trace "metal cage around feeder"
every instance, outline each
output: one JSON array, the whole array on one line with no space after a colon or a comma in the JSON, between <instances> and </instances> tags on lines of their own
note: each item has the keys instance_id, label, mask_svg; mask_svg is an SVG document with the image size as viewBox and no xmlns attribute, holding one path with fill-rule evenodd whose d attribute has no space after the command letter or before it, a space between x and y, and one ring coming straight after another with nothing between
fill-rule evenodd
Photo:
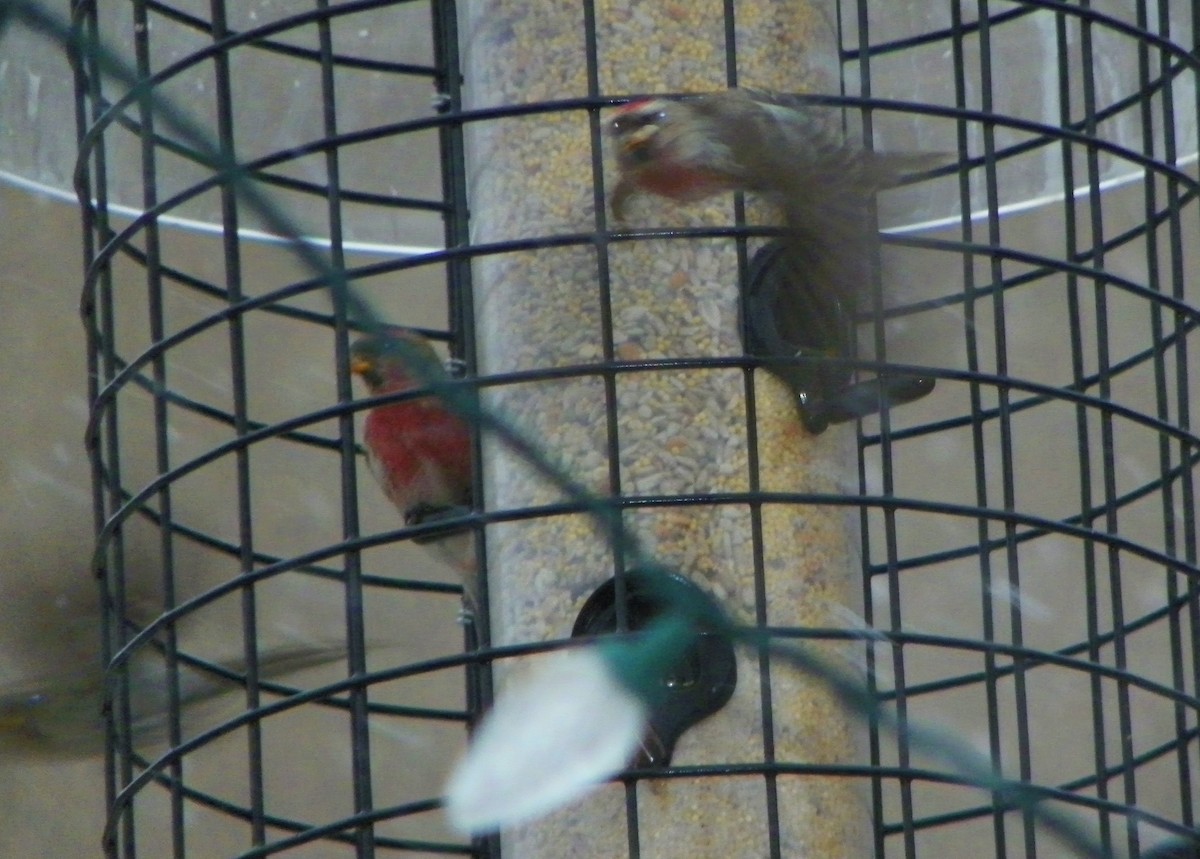
<instances>
[{"instance_id":1,"label":"metal cage around feeder","mask_svg":"<svg viewBox=\"0 0 1200 859\"><path fill-rule=\"evenodd\" d=\"M1197 469L1196 276L1197 27L1194 11L1163 2L987 2L667 3L365 0L311 4L74 0L74 32L116 48L144 85L130 88L88 50L74 53L92 407L90 430L109 665L108 856L532 856L595 855L930 856L1060 856L1062 848L1006 796L962 788L962 776L874 722L857 723L768 657L743 653L713 681L732 702L666 754L602 789L594 818L564 818L470 841L447 830L438 810L442 778L493 693L492 667L570 636L626 567L571 504L483 434L477 441L476 508L458 523L476 540L481 607L458 627L460 580L417 544L441 525L405 527L365 472L355 429L367 407L351 386L347 355L354 320L296 253L317 251L391 322L422 329L587 488L612 496L651 548L744 621L842 653L900 722L944 725L1092 833L1108 856L1146 856L1195 830L1200 704ZM741 296L761 312L764 227L752 201L720 200L702 211L647 207L629 228L608 218L605 118L633 95L721 90L732 85L808 93L841 110L847 135L872 148L946 153L943 170L881 197L882 273L866 306L833 311L841 331L742 332ZM239 709L197 723L174 691L164 737L147 741L132 726L127 659L160 647L168 673L238 654ZM919 401L857 410L858 421L811 435L755 344L782 339L839 391L893 375L937 380ZM345 647L345 660L298 678L265 677L259 663L281 635ZM137 625L129 558L153 558L156 617ZM297 225L299 243L237 190L247 179ZM197 125L240 171L222 173L177 118Z\"/></svg>"}]
</instances>

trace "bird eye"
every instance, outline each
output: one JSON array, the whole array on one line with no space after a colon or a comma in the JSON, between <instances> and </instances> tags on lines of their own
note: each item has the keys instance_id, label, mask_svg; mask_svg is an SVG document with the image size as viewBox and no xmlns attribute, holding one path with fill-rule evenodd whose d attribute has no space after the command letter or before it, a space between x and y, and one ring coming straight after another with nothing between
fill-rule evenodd
<instances>
[{"instance_id":1,"label":"bird eye","mask_svg":"<svg viewBox=\"0 0 1200 859\"><path fill-rule=\"evenodd\" d=\"M616 136L620 136L644 127L661 123L668 118L668 112L664 107L656 110L641 110L623 113L615 117L611 122L612 133Z\"/></svg>"},{"instance_id":2,"label":"bird eye","mask_svg":"<svg viewBox=\"0 0 1200 859\"><path fill-rule=\"evenodd\" d=\"M627 116L618 116L612 120L610 125L613 136L619 136L628 132L634 127L634 118Z\"/></svg>"}]
</instances>

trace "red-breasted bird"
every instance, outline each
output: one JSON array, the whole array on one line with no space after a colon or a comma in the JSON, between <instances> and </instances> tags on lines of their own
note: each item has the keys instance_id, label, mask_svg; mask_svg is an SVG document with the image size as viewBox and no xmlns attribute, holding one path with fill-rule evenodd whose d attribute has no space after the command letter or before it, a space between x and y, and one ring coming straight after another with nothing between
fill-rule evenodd
<instances>
[{"instance_id":1,"label":"red-breasted bird","mask_svg":"<svg viewBox=\"0 0 1200 859\"><path fill-rule=\"evenodd\" d=\"M610 132L616 143L620 177L610 200L615 217L623 219L628 198L641 191L687 203L723 192L737 190L756 193L782 209L784 234L794 265L801 267L806 281L841 297L851 297L868 286L879 239L870 215L873 198L878 191L897 184L904 176L934 166L944 155L871 152L851 144L844 138L835 108L805 104L783 96L734 89L682 99L644 99L624 105L610 122Z\"/></svg>"},{"instance_id":2,"label":"red-breasted bird","mask_svg":"<svg viewBox=\"0 0 1200 859\"><path fill-rule=\"evenodd\" d=\"M615 218L622 220L630 197L643 191L686 203L733 190L756 193L781 211L782 235L772 255L773 276L781 288L774 290L765 311L784 351L764 351L761 338L745 344L750 355L787 358L796 354L842 356L848 354L847 329L859 299L874 281L880 239L871 213L875 193L946 159L943 154L875 153L849 143L842 134L838 109L804 104L788 97L733 89L722 92L677 99L650 98L625 104L610 122L620 175L610 201ZM829 381L817 378L809 368L795 366L771 370L793 387L803 404L819 386L824 401L832 394ZM818 431L841 413L834 406L827 416L814 419L809 428ZM844 409L846 416L862 416L862 406ZM933 383L924 379L919 389L926 392ZM832 376L849 378L849 371L835 371ZM752 314L747 323L764 323Z\"/></svg>"},{"instance_id":3,"label":"red-breasted bird","mask_svg":"<svg viewBox=\"0 0 1200 859\"><path fill-rule=\"evenodd\" d=\"M369 411L364 422L364 444L370 465L386 495L400 511L406 525L416 525L467 512L472 504L472 450L468 424L433 394L376 406ZM372 397L420 388L423 384L412 375L393 343L401 341L416 348L421 360L436 366L439 360L429 340L411 329L392 327L380 334L361 337L350 348L350 370L362 378ZM461 532L435 537L444 555L466 578L469 602L475 568L473 542L469 533Z\"/></svg>"},{"instance_id":4,"label":"red-breasted bird","mask_svg":"<svg viewBox=\"0 0 1200 859\"><path fill-rule=\"evenodd\" d=\"M790 226L829 227L816 215L859 210L877 191L895 184L906 175L933 166L930 155L871 152L850 144L842 133L837 109L804 103L785 96L735 89L680 99L649 98L622 105L610 123L610 132L617 144L617 159L621 174L611 200L614 213L621 220L628 198L641 190L687 203L733 189L764 194L783 206L789 219L802 214L805 222Z\"/></svg>"},{"instance_id":5,"label":"red-breasted bird","mask_svg":"<svg viewBox=\"0 0 1200 859\"><path fill-rule=\"evenodd\" d=\"M469 507L471 500L471 436L466 422L448 409L436 396L431 395L377 406L367 414L364 425L364 442L371 466L388 498L397 506L407 524L419 524L430 515L456 506ZM438 358L427 338L410 329L390 328L385 334L360 338L350 348L350 369L362 378L371 396L403 392L422 386L410 373L399 353L389 348L389 337L416 347L423 360L437 365Z\"/></svg>"}]
</instances>

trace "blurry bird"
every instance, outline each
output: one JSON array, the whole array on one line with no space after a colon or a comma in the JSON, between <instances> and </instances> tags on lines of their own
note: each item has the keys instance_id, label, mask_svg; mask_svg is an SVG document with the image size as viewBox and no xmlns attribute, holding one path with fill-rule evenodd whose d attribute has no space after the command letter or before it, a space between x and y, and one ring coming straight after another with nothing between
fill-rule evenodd
<instances>
[{"instance_id":1,"label":"blurry bird","mask_svg":"<svg viewBox=\"0 0 1200 859\"><path fill-rule=\"evenodd\" d=\"M808 104L786 96L735 89L680 99L646 98L623 105L609 124L618 148L617 159L621 174L611 200L617 219L623 219L625 203L634 193L642 191L689 203L723 192L737 190L761 193L783 206L790 228L830 229L827 217L865 219L865 207L877 191L898 184L906 175L933 167L943 155L870 152L847 142L839 124L840 111L826 106Z\"/></svg>"},{"instance_id":2,"label":"blurry bird","mask_svg":"<svg viewBox=\"0 0 1200 859\"><path fill-rule=\"evenodd\" d=\"M814 285L792 270L793 263L784 240L774 240L759 250L753 258L742 292L741 333L745 354L764 359L813 358L851 357L854 332L850 308L835 294L814 289ZM936 386L934 377L894 373L856 382L848 365L826 360L766 363L765 368L788 386L796 397L803 424L812 434L823 432L829 425L859 419L887 407L899 406L927 395Z\"/></svg>"},{"instance_id":3,"label":"blurry bird","mask_svg":"<svg viewBox=\"0 0 1200 859\"><path fill-rule=\"evenodd\" d=\"M880 243L871 210L876 192L899 183L906 175L931 168L946 156L938 154L875 153L847 143L839 124L837 110L779 96L736 89L684 99L643 99L623 106L609 124L616 145L620 176L610 200L615 218L623 219L629 198L642 191L687 203L732 190L755 192L780 211L782 236L767 260L772 268L770 290L751 297L743 327L755 326L744 338L748 354L766 358L786 358L800 355L841 357L851 355L852 323L858 301L873 282ZM888 388L897 388L897 403L929 392L931 380L888 382L882 391L858 391L846 407L834 403L837 388L849 382L849 371L794 364L770 369L812 406L804 412L811 431L819 432L828 422L860 416L890 399Z\"/></svg>"},{"instance_id":4,"label":"blurry bird","mask_svg":"<svg viewBox=\"0 0 1200 859\"><path fill-rule=\"evenodd\" d=\"M69 670L16 686L0 687L0 757L73 758L104 754L107 726L102 712L105 678L99 662L78 663ZM157 648L143 648L131 657L128 666L131 741L135 747L159 741L166 737L170 707L169 688L164 656ZM199 705L244 687L239 681L178 662L180 704L185 731L189 731L187 719L196 715ZM344 647L299 647L262 653L257 664L260 679L270 679L345 658ZM219 664L236 675L245 675L245 663L239 660Z\"/></svg>"},{"instance_id":5,"label":"blurry bird","mask_svg":"<svg viewBox=\"0 0 1200 859\"><path fill-rule=\"evenodd\" d=\"M437 396L427 395L373 407L364 421L364 441L369 463L385 494L399 510L406 525L418 525L468 513L472 503L472 449L468 423L448 409ZM350 346L350 370L361 377L372 397L416 389L423 385L409 369L395 345L399 340L415 348L421 360L434 367L439 360L429 341L416 331L392 326L381 334L364 336ZM464 576L468 601L473 601L475 566L471 533L460 531L417 541L436 540L443 554Z\"/></svg>"},{"instance_id":6,"label":"blurry bird","mask_svg":"<svg viewBox=\"0 0 1200 859\"><path fill-rule=\"evenodd\" d=\"M445 407L437 397L430 395L377 406L369 411L364 423L364 441L371 466L386 495L400 511L406 524L418 524L439 513L452 508L471 506L471 455L470 434L466 422ZM424 360L436 365L438 359L430 343L416 331L392 327L383 335L362 337L351 346L351 370L362 378L372 396L403 392L423 386L410 372L400 354L389 347L389 339L401 340L417 349Z\"/></svg>"}]
</instances>

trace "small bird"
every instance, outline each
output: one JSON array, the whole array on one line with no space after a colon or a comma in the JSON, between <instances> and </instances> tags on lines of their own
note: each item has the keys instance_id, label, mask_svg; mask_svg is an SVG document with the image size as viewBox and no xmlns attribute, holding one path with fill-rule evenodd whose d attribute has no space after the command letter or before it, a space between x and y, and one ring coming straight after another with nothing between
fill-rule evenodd
<instances>
[{"instance_id":1,"label":"small bird","mask_svg":"<svg viewBox=\"0 0 1200 859\"><path fill-rule=\"evenodd\" d=\"M406 525L421 525L469 513L472 505L472 445L468 424L433 394L376 406L369 411L364 421L364 444L370 466L386 495L399 510ZM399 340L415 348L421 361L437 367L438 358L429 341L415 330L391 326L379 334L363 336L350 346L350 370L362 378L372 397L420 388L423 384L412 374L395 345ZM477 601L477 567L473 534L464 528L413 539L419 543L436 542L439 554L463 577L465 608L462 617L465 623L473 614Z\"/></svg>"},{"instance_id":2,"label":"small bird","mask_svg":"<svg viewBox=\"0 0 1200 859\"><path fill-rule=\"evenodd\" d=\"M788 358L796 355L849 357L856 306L874 281L880 243L871 208L876 194L912 173L929 169L946 158L943 154L875 153L850 144L841 132L838 110L776 95L734 89L682 99L650 98L625 104L610 122L620 175L610 201L616 219L623 219L629 198L642 191L686 203L733 190L757 193L781 211L781 238L765 250L761 264L770 266L770 296L752 284L743 302L744 339L748 354L766 358ZM804 412L809 429L818 433L830 422L859 416L879 399L871 389L857 396L863 404L820 406L821 415L811 414L817 400L827 404L836 400L836 388L849 382L849 371L793 364L768 368L793 388L802 403L814 405ZM919 384L898 383L894 399L897 403L929 392L931 381L923 378ZM777 340L784 350L766 344Z\"/></svg>"},{"instance_id":3,"label":"small bird","mask_svg":"<svg viewBox=\"0 0 1200 859\"><path fill-rule=\"evenodd\" d=\"M364 425L364 442L371 467L388 498L398 507L407 525L419 524L456 508L470 508L472 465L470 432L466 422L448 409L436 396L430 395L377 406L368 411ZM429 341L414 330L392 327L382 334L365 336L350 346L350 370L362 378L371 396L405 392L423 385L410 372L400 354L389 346L398 339L416 348L422 359L435 366L439 361Z\"/></svg>"},{"instance_id":4,"label":"small bird","mask_svg":"<svg viewBox=\"0 0 1200 859\"><path fill-rule=\"evenodd\" d=\"M89 661L21 685L0 688L0 758L81 758L104 754L107 726L102 712L105 678L101 664ZM131 657L128 667L129 699L129 726L134 747L160 741L166 737L170 702L164 657L156 648L144 648ZM180 709L185 731L193 734L193 720L201 704L242 688L238 681L182 663L178 664ZM344 647L304 647L262 652L258 667L260 679L275 679L294 672L346 658ZM219 663L225 669L241 676L246 672L242 659Z\"/></svg>"},{"instance_id":5,"label":"small bird","mask_svg":"<svg viewBox=\"0 0 1200 859\"><path fill-rule=\"evenodd\" d=\"M807 104L786 96L736 89L678 99L654 98L637 100L622 106L610 122L610 133L616 142L620 178L612 196L613 212L622 219L627 199L640 190L684 202L697 201L721 192L739 190L769 195L789 209L788 214L849 211L868 201L877 191L895 185L908 174L932 167L943 156L939 154L875 153L850 144L842 134L837 108Z\"/></svg>"}]
</instances>

